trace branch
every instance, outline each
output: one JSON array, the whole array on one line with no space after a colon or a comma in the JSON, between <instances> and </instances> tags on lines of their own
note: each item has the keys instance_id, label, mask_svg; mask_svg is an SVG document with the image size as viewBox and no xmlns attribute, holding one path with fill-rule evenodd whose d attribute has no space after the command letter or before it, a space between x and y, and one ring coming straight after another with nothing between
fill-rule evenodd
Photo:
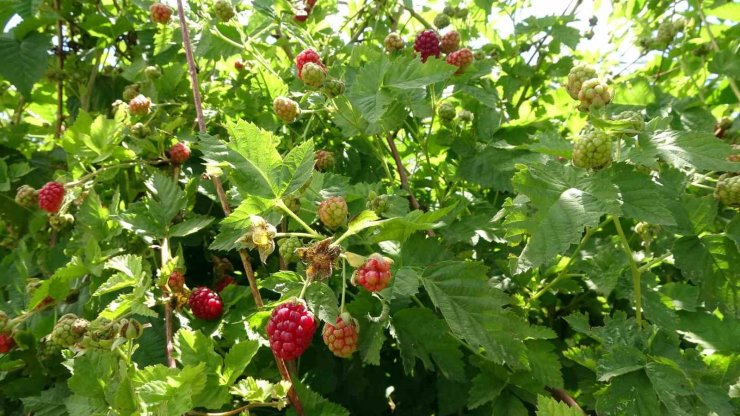
<instances>
[{"instance_id":1,"label":"branch","mask_svg":"<svg viewBox=\"0 0 740 416\"><path fill-rule=\"evenodd\" d=\"M173 355L174 348L173 339L173 314L172 301L170 300L165 303L165 308L166 352L167 366L175 369L176 365ZM169 240L166 236L162 241L160 249L161 253L161 267L164 267L168 263L170 258Z\"/></svg>"},{"instance_id":2,"label":"branch","mask_svg":"<svg viewBox=\"0 0 740 416\"><path fill-rule=\"evenodd\" d=\"M416 210L420 209L420 206L417 200L414 196L409 186L407 173L403 165L398 151L395 145L394 139L396 135L392 134L388 134L386 137L387 142L390 148L391 153L395 161L398 173L400 177L402 188L406 190L409 194L409 200L412 208Z\"/></svg>"},{"instance_id":3,"label":"branch","mask_svg":"<svg viewBox=\"0 0 740 416\"><path fill-rule=\"evenodd\" d=\"M56 12L60 15L57 20L56 27L58 42L57 47L57 51L59 71L57 83L57 117L54 137L58 140L61 136L64 119L64 81L63 72L64 68L63 33L63 20L61 19L61 9L60 0L55 0L54 5Z\"/></svg>"},{"instance_id":4,"label":"branch","mask_svg":"<svg viewBox=\"0 0 740 416\"><path fill-rule=\"evenodd\" d=\"M546 387L546 389L551 395L555 399L565 403L569 406L578 410L585 415L585 413L575 400L569 395L567 391L557 388Z\"/></svg>"},{"instance_id":5,"label":"branch","mask_svg":"<svg viewBox=\"0 0 740 416\"><path fill-rule=\"evenodd\" d=\"M206 126L202 108L202 102L200 94L195 61L193 56L192 47L186 21L183 4L183 0L177 0L178 10L178 14L184 47L188 66L188 71L190 76L197 121L200 133L206 133ZM264 304L258 289L253 269L249 260L246 250L242 249L239 252L256 306L262 308ZM216 176L211 177L224 213L227 217L231 212L220 178ZM298 416L303 416L303 410L299 399L292 386L288 392L288 396ZM292 383L290 375L287 370L284 361L278 357L273 353L276 364L283 379Z\"/></svg>"}]
</instances>

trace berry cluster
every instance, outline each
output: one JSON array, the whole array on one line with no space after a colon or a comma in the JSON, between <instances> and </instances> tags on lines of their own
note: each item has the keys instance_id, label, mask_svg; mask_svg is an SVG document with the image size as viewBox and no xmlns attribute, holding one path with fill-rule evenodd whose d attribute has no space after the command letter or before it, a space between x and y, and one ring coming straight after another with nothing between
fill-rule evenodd
<instances>
[{"instance_id":1,"label":"berry cluster","mask_svg":"<svg viewBox=\"0 0 740 416\"><path fill-rule=\"evenodd\" d=\"M333 230L343 225L347 221L348 211L348 207L344 198L337 196L328 198L320 203L318 210L318 215L323 224L329 229Z\"/></svg>"},{"instance_id":2,"label":"berry cluster","mask_svg":"<svg viewBox=\"0 0 740 416\"><path fill-rule=\"evenodd\" d=\"M218 280L215 285L214 287L216 291L220 293L221 292L228 286L232 285L236 285L236 282L234 278L230 276L226 275L225 276Z\"/></svg>"},{"instance_id":3,"label":"berry cluster","mask_svg":"<svg viewBox=\"0 0 740 416\"><path fill-rule=\"evenodd\" d=\"M740 176L732 174L726 173L719 177L715 190L715 197L726 206L740 206Z\"/></svg>"},{"instance_id":4,"label":"berry cluster","mask_svg":"<svg viewBox=\"0 0 740 416\"><path fill-rule=\"evenodd\" d=\"M474 61L474 56L471 50L467 48L463 48L449 54L446 59L447 63L458 67L458 70L454 73L459 74L463 73L466 68Z\"/></svg>"},{"instance_id":5,"label":"berry cluster","mask_svg":"<svg viewBox=\"0 0 740 416\"><path fill-rule=\"evenodd\" d=\"M611 141L609 137L605 132L595 129L586 132L576 139L573 149L573 164L578 167L594 169L600 168L610 163L612 159Z\"/></svg>"},{"instance_id":6,"label":"berry cluster","mask_svg":"<svg viewBox=\"0 0 740 416\"><path fill-rule=\"evenodd\" d=\"M359 330L357 322L346 312L338 316L334 325L326 323L322 331L322 337L329 350L335 355L341 358L348 358L357 350Z\"/></svg>"},{"instance_id":7,"label":"berry cluster","mask_svg":"<svg viewBox=\"0 0 740 416\"><path fill-rule=\"evenodd\" d=\"M148 114L150 111L151 103L150 99L140 94L135 97L129 101L129 111L132 115L141 116Z\"/></svg>"},{"instance_id":8,"label":"berry cluster","mask_svg":"<svg viewBox=\"0 0 740 416\"><path fill-rule=\"evenodd\" d=\"M58 212L61 207L65 193L65 188L60 182L47 182L38 192L38 206L43 210L53 214Z\"/></svg>"},{"instance_id":9,"label":"berry cluster","mask_svg":"<svg viewBox=\"0 0 740 416\"><path fill-rule=\"evenodd\" d=\"M378 254L373 254L355 273L353 277L353 283L361 285L370 292L377 292L386 288L392 276L390 271L391 263L389 259L383 257Z\"/></svg>"},{"instance_id":10,"label":"berry cluster","mask_svg":"<svg viewBox=\"0 0 740 416\"><path fill-rule=\"evenodd\" d=\"M181 142L176 143L170 148L169 155L170 160L173 165L180 165L189 159L190 155L190 150L186 144Z\"/></svg>"},{"instance_id":11,"label":"berry cluster","mask_svg":"<svg viewBox=\"0 0 740 416\"><path fill-rule=\"evenodd\" d=\"M15 341L11 334L0 333L0 354L5 354L11 351L15 346Z\"/></svg>"},{"instance_id":12,"label":"berry cluster","mask_svg":"<svg viewBox=\"0 0 740 416\"><path fill-rule=\"evenodd\" d=\"M276 115L282 120L286 123L292 123L297 119L301 112L299 104L293 100L282 96L280 96L275 98L273 102L273 109Z\"/></svg>"},{"instance_id":13,"label":"berry cluster","mask_svg":"<svg viewBox=\"0 0 740 416\"><path fill-rule=\"evenodd\" d=\"M335 161L333 153L326 150L318 150L315 154L315 168L320 171L329 171L334 167Z\"/></svg>"},{"instance_id":14,"label":"berry cluster","mask_svg":"<svg viewBox=\"0 0 740 416\"><path fill-rule=\"evenodd\" d=\"M291 360L300 356L308 347L316 330L316 323L313 315L308 311L303 303L299 302L286 302L274 308L267 326L267 331L271 348L275 355L279 358L285 360Z\"/></svg>"},{"instance_id":15,"label":"berry cluster","mask_svg":"<svg viewBox=\"0 0 740 416\"><path fill-rule=\"evenodd\" d=\"M575 100L577 100L579 93L584 82L588 80L596 77L596 71L592 68L586 65L576 65L569 71L566 87L568 94Z\"/></svg>"},{"instance_id":16,"label":"berry cluster","mask_svg":"<svg viewBox=\"0 0 740 416\"><path fill-rule=\"evenodd\" d=\"M279 241L279 254L286 262L291 263L297 262L299 260L299 256L297 250L302 247L301 241L296 237L290 237L292 238L283 239Z\"/></svg>"},{"instance_id":17,"label":"berry cluster","mask_svg":"<svg viewBox=\"0 0 740 416\"><path fill-rule=\"evenodd\" d=\"M309 48L304 50L298 54L295 58L295 63L298 73L299 78L303 79L303 69L306 64L311 63L317 65L323 69L325 68L318 53L314 49Z\"/></svg>"},{"instance_id":18,"label":"berry cluster","mask_svg":"<svg viewBox=\"0 0 740 416\"><path fill-rule=\"evenodd\" d=\"M150 6L150 12L151 18L155 23L166 24L170 22L171 16L173 12L171 8L164 4L160 3L155 3Z\"/></svg>"},{"instance_id":19,"label":"berry cluster","mask_svg":"<svg viewBox=\"0 0 740 416\"><path fill-rule=\"evenodd\" d=\"M223 301L218 293L206 287L198 287L193 290L189 298L188 304L194 316L199 319L206 320L215 320L220 317L223 309Z\"/></svg>"},{"instance_id":20,"label":"berry cluster","mask_svg":"<svg viewBox=\"0 0 740 416\"><path fill-rule=\"evenodd\" d=\"M384 40L384 47L387 52L394 52L403 49L404 45L404 41L402 37L396 32L392 32L387 35Z\"/></svg>"},{"instance_id":21,"label":"berry cluster","mask_svg":"<svg viewBox=\"0 0 740 416\"><path fill-rule=\"evenodd\" d=\"M227 22L233 18L236 13L230 1L228 0L217 0L214 4L214 13L217 18L223 22Z\"/></svg>"},{"instance_id":22,"label":"berry cluster","mask_svg":"<svg viewBox=\"0 0 740 416\"><path fill-rule=\"evenodd\" d=\"M460 45L460 33L454 30L451 30L444 34L441 39L440 44L440 50L445 53L450 53L454 52L458 50Z\"/></svg>"},{"instance_id":23,"label":"berry cluster","mask_svg":"<svg viewBox=\"0 0 740 416\"><path fill-rule=\"evenodd\" d=\"M440 55L440 39L437 33L433 30L425 30L416 37L414 44L414 50L420 54L422 62L426 62L430 56L439 57Z\"/></svg>"}]
</instances>

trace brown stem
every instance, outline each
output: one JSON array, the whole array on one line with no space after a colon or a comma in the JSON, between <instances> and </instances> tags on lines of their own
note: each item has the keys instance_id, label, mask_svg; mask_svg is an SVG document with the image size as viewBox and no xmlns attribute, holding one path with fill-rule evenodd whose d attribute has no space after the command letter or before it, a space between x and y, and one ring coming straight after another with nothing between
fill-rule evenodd
<instances>
[{"instance_id":1,"label":"brown stem","mask_svg":"<svg viewBox=\"0 0 740 416\"><path fill-rule=\"evenodd\" d=\"M63 33L63 22L60 15L60 17L57 21L56 27L58 40L57 51L59 69L57 85L57 117L54 138L59 139L61 136L64 119L64 81L63 72L64 68ZM61 9L60 0L55 0L55 8L57 13L61 14Z\"/></svg>"},{"instance_id":2,"label":"brown stem","mask_svg":"<svg viewBox=\"0 0 740 416\"><path fill-rule=\"evenodd\" d=\"M546 387L546 389L551 395L555 399L565 403L569 406L578 410L584 414L585 413L575 400L569 395L567 391L557 388Z\"/></svg>"},{"instance_id":3,"label":"brown stem","mask_svg":"<svg viewBox=\"0 0 740 416\"><path fill-rule=\"evenodd\" d=\"M395 144L393 134L387 134L386 139L388 144L392 155L396 164L396 167L400 177L402 187L409 193L409 200L412 208L416 210L420 209L420 206L418 202L411 191L408 181L408 176L404 167L398 151Z\"/></svg>"},{"instance_id":4,"label":"brown stem","mask_svg":"<svg viewBox=\"0 0 740 416\"><path fill-rule=\"evenodd\" d=\"M178 14L189 73L190 76L197 121L200 133L206 133L206 126L202 108L202 102L200 94L195 61L193 54L182 0L177 0L178 10ZM258 290L254 273L246 251L242 248L239 252L249 283L250 287L256 306L260 308L265 305ZM228 216L231 212L220 178L216 176L212 176L212 180L225 215ZM303 410L299 399L292 386L288 392L288 396L298 416L303 416ZM278 357L274 355L275 361L282 378L291 383L291 378L283 361Z\"/></svg>"}]
</instances>

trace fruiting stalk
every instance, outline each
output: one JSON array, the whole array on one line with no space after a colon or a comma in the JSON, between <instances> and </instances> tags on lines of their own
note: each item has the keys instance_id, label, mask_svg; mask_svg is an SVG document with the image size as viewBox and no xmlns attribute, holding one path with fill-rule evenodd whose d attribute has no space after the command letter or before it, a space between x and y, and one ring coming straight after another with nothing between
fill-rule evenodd
<instances>
[{"instance_id":1,"label":"fruiting stalk","mask_svg":"<svg viewBox=\"0 0 740 416\"><path fill-rule=\"evenodd\" d=\"M314 230L292 211L288 208L282 200L276 200L276 206L286 213L289 216L293 219L307 231L311 238L319 239L323 239L324 237L316 232Z\"/></svg>"},{"instance_id":2,"label":"fruiting stalk","mask_svg":"<svg viewBox=\"0 0 740 416\"><path fill-rule=\"evenodd\" d=\"M166 356L168 367L175 368L176 364L173 355L174 348L173 339L173 326L172 322L173 318L173 314L172 303L168 301L165 304L165 319L166 341ZM163 267L170 261L170 254L169 241L168 237L163 237L160 248L161 260L161 266Z\"/></svg>"},{"instance_id":3,"label":"fruiting stalk","mask_svg":"<svg viewBox=\"0 0 740 416\"><path fill-rule=\"evenodd\" d=\"M612 219L621 241L621 244L629 262L633 278L633 286L636 315L635 317L637 326L642 329L641 291L641 273L634 259L634 257L625 234L623 230L618 217L614 216Z\"/></svg>"}]
</instances>

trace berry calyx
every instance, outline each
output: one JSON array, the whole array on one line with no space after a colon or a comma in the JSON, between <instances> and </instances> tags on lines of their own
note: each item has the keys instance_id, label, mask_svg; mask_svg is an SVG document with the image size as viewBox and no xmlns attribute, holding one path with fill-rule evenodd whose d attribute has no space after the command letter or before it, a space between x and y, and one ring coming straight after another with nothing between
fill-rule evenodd
<instances>
[{"instance_id":1,"label":"berry calyx","mask_svg":"<svg viewBox=\"0 0 740 416\"><path fill-rule=\"evenodd\" d=\"M467 48L463 48L449 54L446 59L446 63L459 67L455 74L462 74L467 67L474 61L474 56L471 50Z\"/></svg>"},{"instance_id":2,"label":"berry calyx","mask_svg":"<svg viewBox=\"0 0 740 416\"><path fill-rule=\"evenodd\" d=\"M392 276L390 270L391 264L391 260L375 253L357 270L353 276L353 283L361 285L370 292L375 292L380 291L386 288Z\"/></svg>"},{"instance_id":3,"label":"berry calyx","mask_svg":"<svg viewBox=\"0 0 740 416\"><path fill-rule=\"evenodd\" d=\"M320 219L325 226L330 229L333 230L343 225L347 221L348 209L346 202L343 197L337 196L335 197L330 197L323 201L321 203L318 209L318 214Z\"/></svg>"},{"instance_id":4,"label":"berry calyx","mask_svg":"<svg viewBox=\"0 0 740 416\"><path fill-rule=\"evenodd\" d=\"M288 263L293 263L298 261L300 257L296 250L302 247L302 241L296 237L291 237L286 239L281 239L278 244L279 246L279 253L282 258Z\"/></svg>"},{"instance_id":5,"label":"berry calyx","mask_svg":"<svg viewBox=\"0 0 740 416\"><path fill-rule=\"evenodd\" d=\"M194 316L199 319L204 320L215 320L220 317L223 309L223 301L218 293L206 287L198 287L193 290L189 298L188 304Z\"/></svg>"},{"instance_id":6,"label":"berry calyx","mask_svg":"<svg viewBox=\"0 0 740 416\"><path fill-rule=\"evenodd\" d=\"M442 13L435 16L435 17L433 21L434 26L438 28L438 29L442 29L450 25L450 18L451 17L446 14Z\"/></svg>"},{"instance_id":7,"label":"berry calyx","mask_svg":"<svg viewBox=\"0 0 740 416\"><path fill-rule=\"evenodd\" d=\"M449 122L453 120L456 116L456 110L454 104L448 102L444 102L439 105L437 112L440 119L444 122Z\"/></svg>"},{"instance_id":8,"label":"berry calyx","mask_svg":"<svg viewBox=\"0 0 740 416\"><path fill-rule=\"evenodd\" d=\"M175 270L170 273L168 278L167 285L169 289L175 292L181 292L184 288L185 281L185 277L181 270Z\"/></svg>"},{"instance_id":9,"label":"berry calyx","mask_svg":"<svg viewBox=\"0 0 740 416\"><path fill-rule=\"evenodd\" d=\"M589 79L584 82L578 95L578 98L580 102L579 110L584 111L588 111L602 108L607 104L611 102L612 94L608 86L598 79Z\"/></svg>"},{"instance_id":10,"label":"berry calyx","mask_svg":"<svg viewBox=\"0 0 740 416\"><path fill-rule=\"evenodd\" d=\"M291 123L295 121L299 116L301 111L298 103L286 97L279 96L274 99L273 104L273 108L275 113L283 122L287 123Z\"/></svg>"},{"instance_id":11,"label":"berry calyx","mask_svg":"<svg viewBox=\"0 0 740 416\"><path fill-rule=\"evenodd\" d=\"M17 190L15 198L16 203L25 208L30 208L37 204L38 198L38 191L32 187L28 185L21 185Z\"/></svg>"},{"instance_id":12,"label":"berry calyx","mask_svg":"<svg viewBox=\"0 0 740 416\"><path fill-rule=\"evenodd\" d=\"M53 214L58 212L61 207L64 198L65 192L64 186L58 182L47 182L38 192L38 206L43 210Z\"/></svg>"},{"instance_id":13,"label":"berry calyx","mask_svg":"<svg viewBox=\"0 0 740 416\"><path fill-rule=\"evenodd\" d=\"M404 40L399 34L395 32L391 32L385 37L384 42L384 47L387 52L394 52L403 49L404 45Z\"/></svg>"},{"instance_id":14,"label":"berry calyx","mask_svg":"<svg viewBox=\"0 0 740 416\"><path fill-rule=\"evenodd\" d=\"M181 142L177 142L170 148L169 155L170 161L175 165L180 165L189 159L190 155L190 150L186 144Z\"/></svg>"},{"instance_id":15,"label":"berry calyx","mask_svg":"<svg viewBox=\"0 0 740 416\"><path fill-rule=\"evenodd\" d=\"M437 33L433 30L425 30L418 35L414 43L414 50L420 54L422 62L425 62L431 56L440 57L440 39Z\"/></svg>"},{"instance_id":16,"label":"berry calyx","mask_svg":"<svg viewBox=\"0 0 740 416\"><path fill-rule=\"evenodd\" d=\"M566 87L568 93L572 98L577 100L579 93L584 82L588 80L596 77L596 71L592 68L586 65L577 65L569 71Z\"/></svg>"},{"instance_id":17,"label":"berry calyx","mask_svg":"<svg viewBox=\"0 0 740 416\"><path fill-rule=\"evenodd\" d=\"M219 20L223 22L227 22L233 18L236 14L234 9L230 1L226 0L217 0L214 5L214 14Z\"/></svg>"},{"instance_id":18,"label":"berry calyx","mask_svg":"<svg viewBox=\"0 0 740 416\"><path fill-rule=\"evenodd\" d=\"M226 275L225 276L217 281L215 285L215 290L220 293L228 286L237 284L233 277Z\"/></svg>"},{"instance_id":19,"label":"berry calyx","mask_svg":"<svg viewBox=\"0 0 740 416\"><path fill-rule=\"evenodd\" d=\"M319 150L315 152L315 166L316 170L321 171L329 171L334 167L335 163L335 159L333 153L326 150Z\"/></svg>"},{"instance_id":20,"label":"berry calyx","mask_svg":"<svg viewBox=\"0 0 740 416\"><path fill-rule=\"evenodd\" d=\"M138 321L134 319L122 319L119 324L119 336L123 338L131 340L139 338L143 333L144 328L142 324Z\"/></svg>"},{"instance_id":21,"label":"berry calyx","mask_svg":"<svg viewBox=\"0 0 740 416\"><path fill-rule=\"evenodd\" d=\"M345 312L338 316L334 325L326 323L322 331L322 337L329 350L335 355L341 358L348 358L357 350L358 344L359 327L357 321L352 318L349 313Z\"/></svg>"},{"instance_id":22,"label":"berry calyx","mask_svg":"<svg viewBox=\"0 0 740 416\"><path fill-rule=\"evenodd\" d=\"M454 30L451 30L443 35L440 42L440 50L445 53L451 53L459 49L460 41L460 33Z\"/></svg>"},{"instance_id":23,"label":"berry calyx","mask_svg":"<svg viewBox=\"0 0 740 416\"><path fill-rule=\"evenodd\" d=\"M573 149L573 164L578 167L596 169L604 166L610 163L612 159L611 145L611 141L609 137L605 132L597 130L593 130L584 133L576 139Z\"/></svg>"},{"instance_id":24,"label":"berry calyx","mask_svg":"<svg viewBox=\"0 0 740 416\"><path fill-rule=\"evenodd\" d=\"M150 6L150 12L151 18L155 23L166 24L170 21L173 12L170 7L164 4L160 3L155 3Z\"/></svg>"},{"instance_id":25,"label":"berry calyx","mask_svg":"<svg viewBox=\"0 0 740 416\"><path fill-rule=\"evenodd\" d=\"M368 195L368 199L366 203L366 207L374 212L379 215L383 214L390 206L390 196L383 194L378 195L375 191L371 191Z\"/></svg>"},{"instance_id":26,"label":"berry calyx","mask_svg":"<svg viewBox=\"0 0 740 416\"><path fill-rule=\"evenodd\" d=\"M0 354L5 354L11 351L15 346L15 341L11 334L7 334L3 333L4 334L0 334Z\"/></svg>"},{"instance_id":27,"label":"berry calyx","mask_svg":"<svg viewBox=\"0 0 740 416\"><path fill-rule=\"evenodd\" d=\"M130 127L130 132L132 136L139 138L144 138L150 134L151 133L151 129L143 123L139 122L138 122L131 126Z\"/></svg>"},{"instance_id":28,"label":"berry calyx","mask_svg":"<svg viewBox=\"0 0 740 416\"><path fill-rule=\"evenodd\" d=\"M298 71L298 77L302 79L302 71L304 66L308 63L313 63L318 65L323 68L324 66L321 61L321 59L317 52L310 48L304 50L297 55L295 59L295 64Z\"/></svg>"},{"instance_id":29,"label":"berry calyx","mask_svg":"<svg viewBox=\"0 0 740 416\"><path fill-rule=\"evenodd\" d=\"M725 205L730 206L740 206L740 176L733 176L733 174L725 173L719 177L714 194L719 201Z\"/></svg>"},{"instance_id":30,"label":"berry calyx","mask_svg":"<svg viewBox=\"0 0 740 416\"><path fill-rule=\"evenodd\" d=\"M303 303L295 301L296 302L288 302L277 306L273 311L267 326L267 331L269 338L270 346L274 354L279 358L285 360L291 360L300 356L308 347L316 330L316 323L313 314L307 310Z\"/></svg>"},{"instance_id":31,"label":"berry calyx","mask_svg":"<svg viewBox=\"0 0 740 416\"><path fill-rule=\"evenodd\" d=\"M307 62L302 68L301 73L301 79L306 85L318 88L322 86L326 78L326 71L322 65L311 62Z\"/></svg>"},{"instance_id":32,"label":"berry calyx","mask_svg":"<svg viewBox=\"0 0 740 416\"><path fill-rule=\"evenodd\" d=\"M150 99L140 94L135 97L129 102L129 112L133 115L141 116L149 113L150 111L151 103Z\"/></svg>"},{"instance_id":33,"label":"berry calyx","mask_svg":"<svg viewBox=\"0 0 740 416\"><path fill-rule=\"evenodd\" d=\"M140 94L140 86L137 84L130 84L125 87L123 92L122 95L123 100L127 102L131 101L133 99Z\"/></svg>"},{"instance_id":34,"label":"berry calyx","mask_svg":"<svg viewBox=\"0 0 740 416\"><path fill-rule=\"evenodd\" d=\"M55 230L59 231L66 227L66 226L74 223L74 217L70 214L62 214L64 215L56 214L50 214L48 218L50 226Z\"/></svg>"}]
</instances>

